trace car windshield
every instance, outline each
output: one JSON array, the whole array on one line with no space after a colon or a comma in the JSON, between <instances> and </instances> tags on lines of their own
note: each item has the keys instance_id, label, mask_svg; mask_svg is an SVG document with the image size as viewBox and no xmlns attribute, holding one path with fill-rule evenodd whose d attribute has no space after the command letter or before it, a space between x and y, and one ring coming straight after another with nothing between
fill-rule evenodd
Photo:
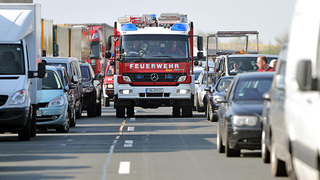
<instances>
[{"instance_id":1,"label":"car windshield","mask_svg":"<svg viewBox=\"0 0 320 180\"><path fill-rule=\"evenodd\" d=\"M89 67L85 66L80 66L82 79L84 81L89 81L90 80L90 76Z\"/></svg>"},{"instance_id":2,"label":"car windshield","mask_svg":"<svg viewBox=\"0 0 320 180\"><path fill-rule=\"evenodd\" d=\"M184 35L126 35L122 37L122 45L123 53L125 61L130 62L137 60L152 62L161 62L165 61L180 62L186 62L188 59L188 37Z\"/></svg>"},{"instance_id":3,"label":"car windshield","mask_svg":"<svg viewBox=\"0 0 320 180\"><path fill-rule=\"evenodd\" d=\"M227 91L226 90L229 86L233 79L234 78L224 78L220 80L217 85L217 91L221 91L219 92L223 91Z\"/></svg>"},{"instance_id":4,"label":"car windshield","mask_svg":"<svg viewBox=\"0 0 320 180\"><path fill-rule=\"evenodd\" d=\"M107 76L113 76L114 74L114 65L109 65L107 71Z\"/></svg>"},{"instance_id":5,"label":"car windshield","mask_svg":"<svg viewBox=\"0 0 320 180\"><path fill-rule=\"evenodd\" d=\"M97 44L96 40L95 42L92 42L91 46L91 50L90 59L99 59L99 53L100 51L99 40Z\"/></svg>"},{"instance_id":6,"label":"car windshield","mask_svg":"<svg viewBox=\"0 0 320 180\"><path fill-rule=\"evenodd\" d=\"M25 74L24 61L22 47L20 44L1 44L0 47L0 75L23 75Z\"/></svg>"},{"instance_id":7,"label":"car windshield","mask_svg":"<svg viewBox=\"0 0 320 180\"><path fill-rule=\"evenodd\" d=\"M269 91L270 88L272 83L273 78L265 78L263 79L246 79L238 81L235 92L234 100L263 100L263 94Z\"/></svg>"},{"instance_id":8,"label":"car windshield","mask_svg":"<svg viewBox=\"0 0 320 180\"><path fill-rule=\"evenodd\" d=\"M43 90L54 89L62 89L62 86L60 82L59 76L51 70L47 70L45 77L42 80L42 88Z\"/></svg>"},{"instance_id":9,"label":"car windshield","mask_svg":"<svg viewBox=\"0 0 320 180\"><path fill-rule=\"evenodd\" d=\"M257 57L229 57L228 65L229 69L229 74L234 75L238 74L236 73L249 72L254 72L258 70L258 66L256 65ZM267 57L268 62L269 62L276 57Z\"/></svg>"}]
</instances>

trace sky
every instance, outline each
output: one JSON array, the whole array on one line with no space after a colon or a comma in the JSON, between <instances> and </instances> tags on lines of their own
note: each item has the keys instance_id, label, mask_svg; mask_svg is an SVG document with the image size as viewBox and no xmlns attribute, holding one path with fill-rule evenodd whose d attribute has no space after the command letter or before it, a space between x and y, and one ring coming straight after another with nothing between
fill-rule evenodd
<instances>
[{"instance_id":1,"label":"sky","mask_svg":"<svg viewBox=\"0 0 320 180\"><path fill-rule=\"evenodd\" d=\"M41 3L41 17L47 19L52 19L54 24L69 23L106 23L112 26L118 18L127 15L150 14L157 14L158 17L161 13L180 13L187 14L189 20L193 21L194 25L195 33L204 33L211 34L221 30L243 30L258 31L260 35L260 43L269 44L276 44L275 38L289 32L293 12L296 0L116 0L114 1L108 0L34 0L34 3Z\"/></svg>"}]
</instances>

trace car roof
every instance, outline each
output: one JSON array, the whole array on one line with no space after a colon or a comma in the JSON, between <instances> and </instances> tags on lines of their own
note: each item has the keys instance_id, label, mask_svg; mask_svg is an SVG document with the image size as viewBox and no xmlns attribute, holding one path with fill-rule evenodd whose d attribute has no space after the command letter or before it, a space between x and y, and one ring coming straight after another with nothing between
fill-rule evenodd
<instances>
[{"instance_id":1,"label":"car roof","mask_svg":"<svg viewBox=\"0 0 320 180\"><path fill-rule=\"evenodd\" d=\"M78 59L74 57L45 57L41 59L43 60L53 62L61 62L59 63L63 62L66 62L72 60L77 60L78 62Z\"/></svg>"},{"instance_id":2,"label":"car roof","mask_svg":"<svg viewBox=\"0 0 320 180\"><path fill-rule=\"evenodd\" d=\"M278 56L279 55L275 55L263 54L232 54L227 56L232 57L255 57L264 56L268 57L277 58Z\"/></svg>"},{"instance_id":3,"label":"car roof","mask_svg":"<svg viewBox=\"0 0 320 180\"><path fill-rule=\"evenodd\" d=\"M55 66L46 65L46 70L58 71L57 70Z\"/></svg>"},{"instance_id":4,"label":"car roof","mask_svg":"<svg viewBox=\"0 0 320 180\"><path fill-rule=\"evenodd\" d=\"M250 72L246 73L243 73L237 74L238 78L241 79L252 79L267 78L273 78L274 74L274 72Z\"/></svg>"}]
</instances>

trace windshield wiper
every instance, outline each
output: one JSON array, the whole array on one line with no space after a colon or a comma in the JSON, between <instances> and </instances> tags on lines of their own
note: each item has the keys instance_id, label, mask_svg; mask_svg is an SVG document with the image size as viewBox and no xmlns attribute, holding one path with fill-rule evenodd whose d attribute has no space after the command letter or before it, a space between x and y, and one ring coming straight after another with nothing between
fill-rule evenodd
<instances>
[{"instance_id":1,"label":"windshield wiper","mask_svg":"<svg viewBox=\"0 0 320 180\"><path fill-rule=\"evenodd\" d=\"M160 55L158 56L150 56L153 57L166 57L171 59L172 60L176 60L171 56L164 55Z\"/></svg>"},{"instance_id":2,"label":"windshield wiper","mask_svg":"<svg viewBox=\"0 0 320 180\"><path fill-rule=\"evenodd\" d=\"M142 57L138 55L131 55L129 56L124 56L125 58L128 57L132 57L130 58L135 57L139 57L140 60L142 60L142 62L147 62L147 60ZM136 61L140 61L138 60L132 60L135 62Z\"/></svg>"}]
</instances>

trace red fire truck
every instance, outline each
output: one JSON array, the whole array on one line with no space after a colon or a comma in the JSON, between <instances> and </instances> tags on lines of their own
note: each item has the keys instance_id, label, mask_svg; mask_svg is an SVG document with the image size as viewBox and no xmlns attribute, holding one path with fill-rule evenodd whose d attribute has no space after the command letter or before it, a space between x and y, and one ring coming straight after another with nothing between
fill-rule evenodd
<instances>
[{"instance_id":1,"label":"red fire truck","mask_svg":"<svg viewBox=\"0 0 320 180\"><path fill-rule=\"evenodd\" d=\"M134 107L150 108L169 107L173 107L172 112L173 116L180 116L182 109L182 116L191 117L194 100L194 85L193 62L193 22L188 22L187 15L175 13L162 13L158 19L155 14L147 15L129 16L121 17L114 25L114 35L108 38L107 49L107 57L111 56L111 47L113 42L114 52L114 65L115 69L114 82L114 106L116 110L116 117L121 118L126 116L130 117L134 115ZM202 37L198 37L198 42L199 56L203 55L201 52L203 49Z\"/></svg>"}]
</instances>

